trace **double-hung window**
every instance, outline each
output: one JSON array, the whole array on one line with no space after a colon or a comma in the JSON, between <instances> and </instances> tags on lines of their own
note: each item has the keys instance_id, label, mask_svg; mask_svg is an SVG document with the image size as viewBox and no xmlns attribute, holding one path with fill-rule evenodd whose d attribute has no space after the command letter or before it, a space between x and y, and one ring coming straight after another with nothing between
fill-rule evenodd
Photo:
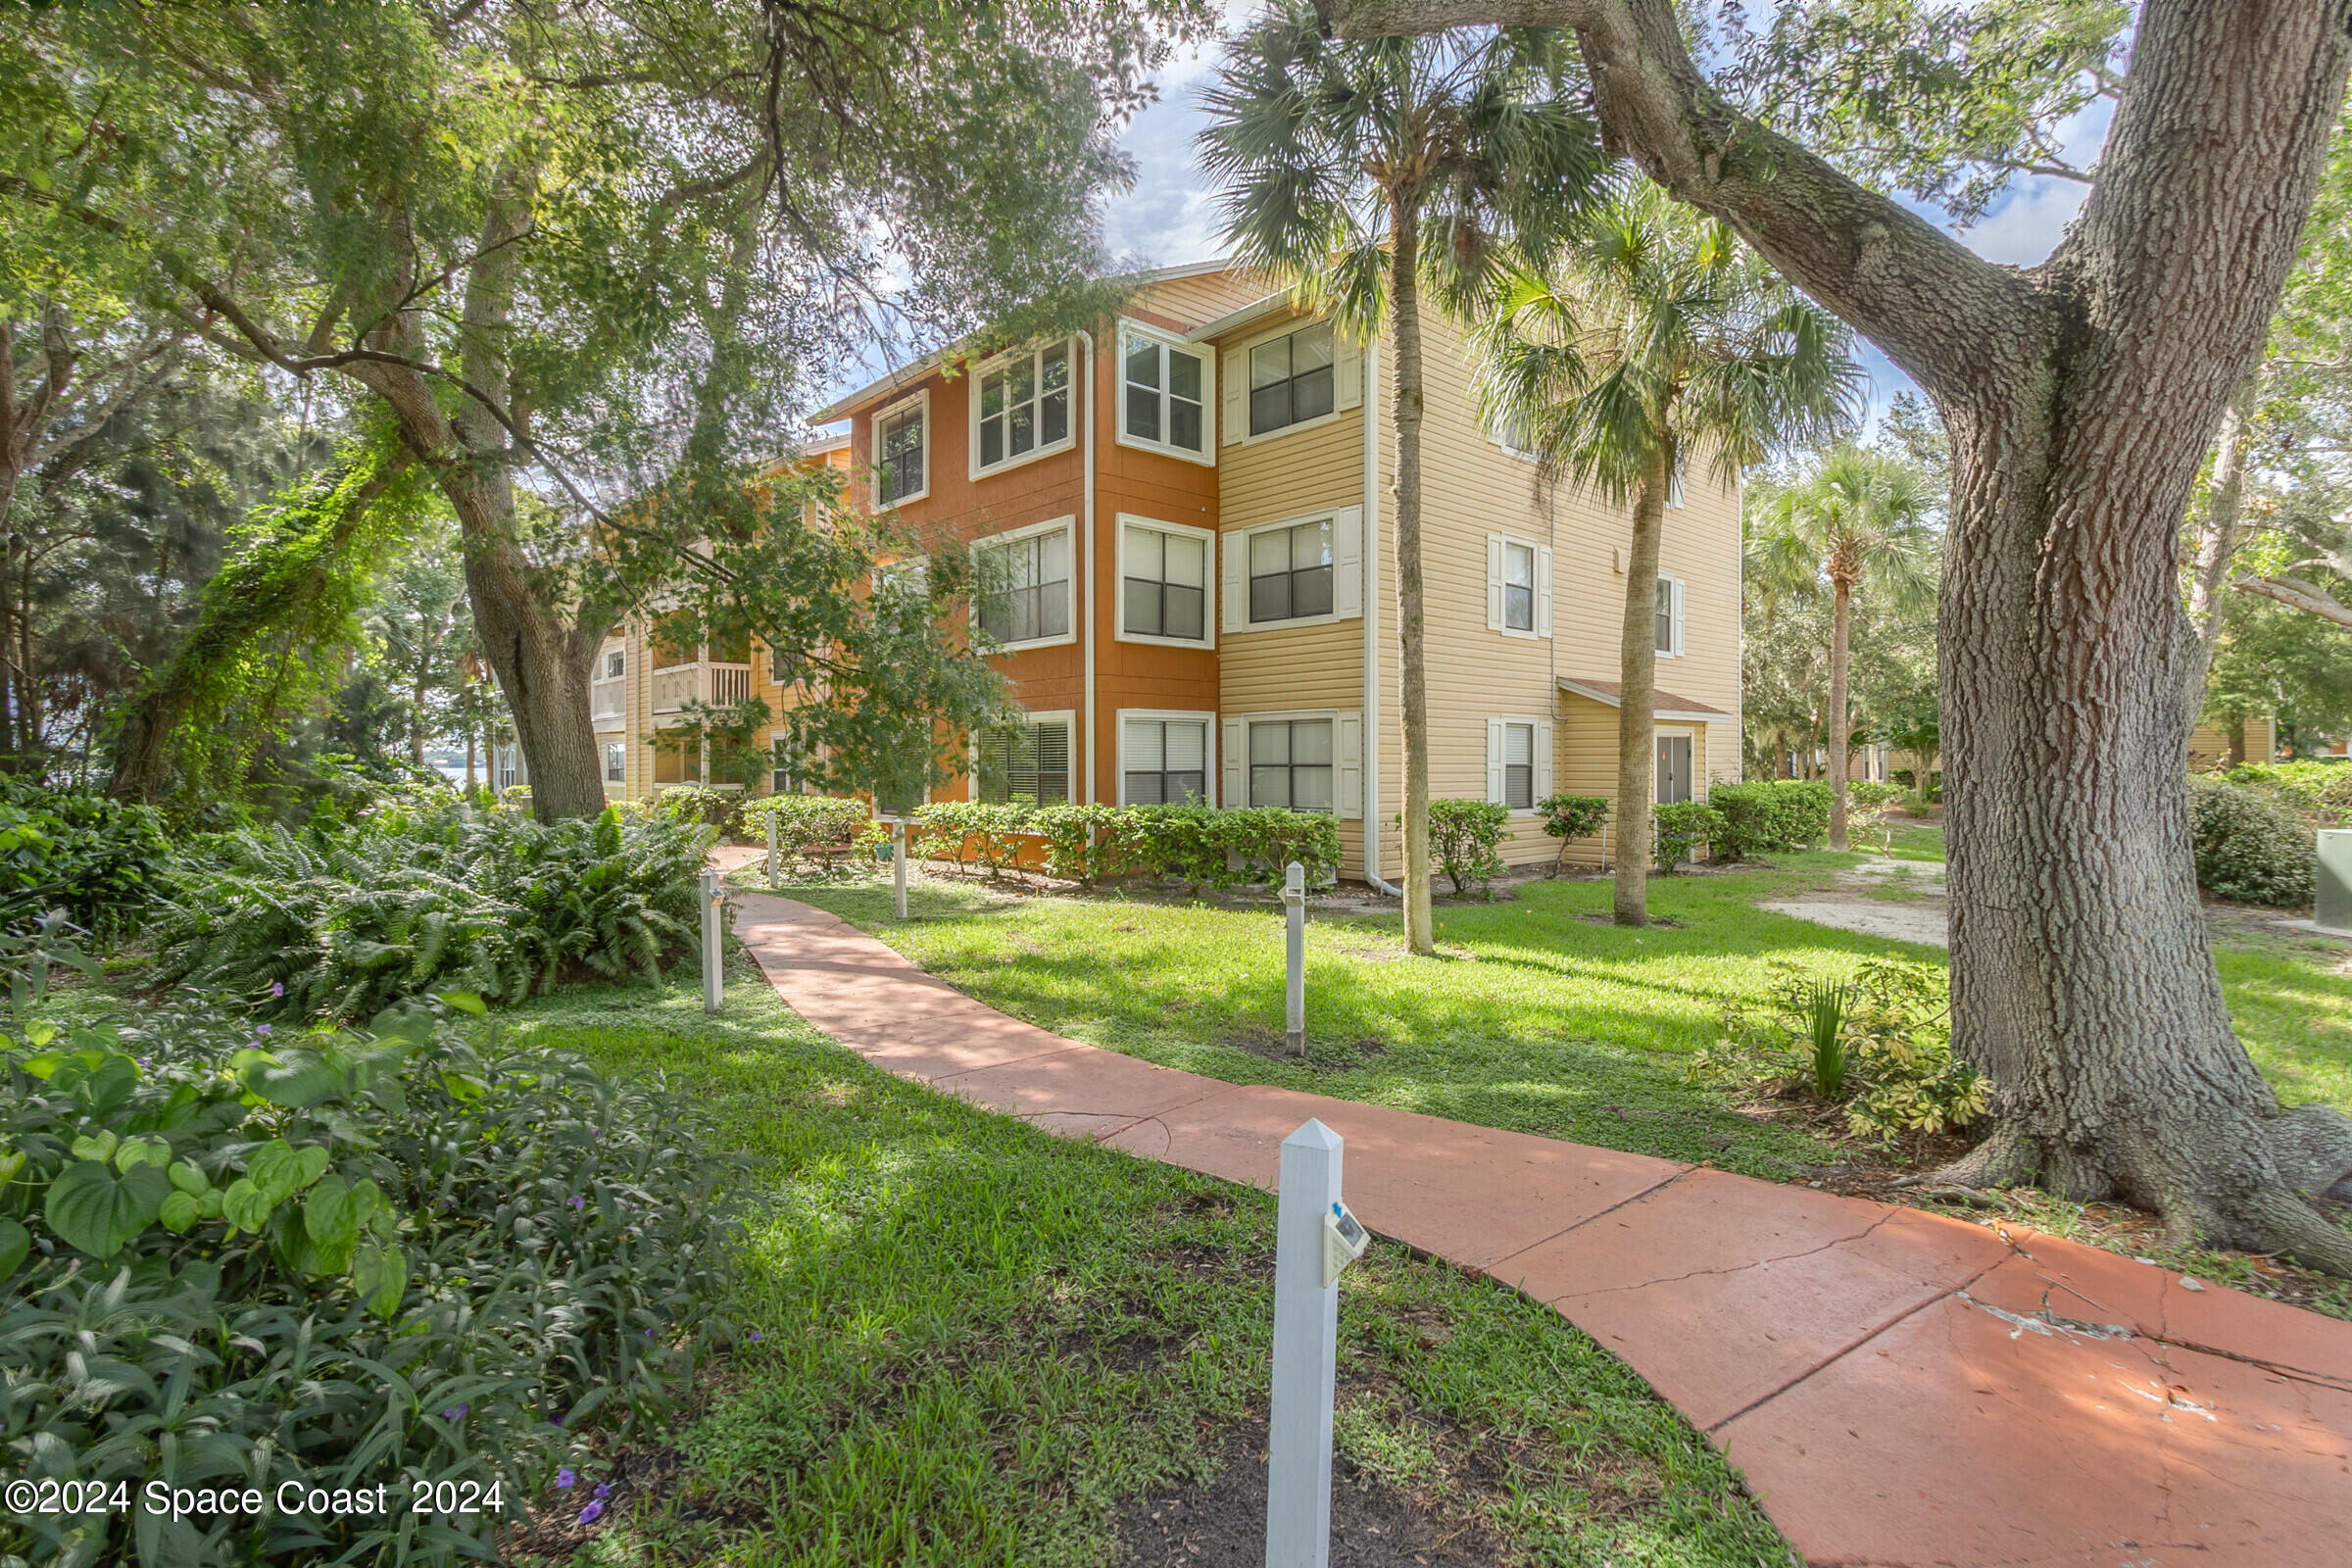
<instances>
[{"instance_id":1,"label":"double-hung window","mask_svg":"<svg viewBox=\"0 0 2352 1568\"><path fill-rule=\"evenodd\" d=\"M1487 539L1487 623L1490 630L1520 638L1549 637L1552 631L1552 550L1526 539L1491 533Z\"/></svg>"},{"instance_id":2,"label":"double-hung window","mask_svg":"<svg viewBox=\"0 0 2352 1568\"><path fill-rule=\"evenodd\" d=\"M1502 788L1500 803L1513 810L1528 810L1534 808L1536 796L1536 724L1528 721L1505 720L1500 724L1501 756L1499 761Z\"/></svg>"},{"instance_id":3,"label":"double-hung window","mask_svg":"<svg viewBox=\"0 0 2352 1568\"><path fill-rule=\"evenodd\" d=\"M625 654L623 650L615 649L605 652L604 679L617 679L623 676L625 669Z\"/></svg>"},{"instance_id":4,"label":"double-hung window","mask_svg":"<svg viewBox=\"0 0 2352 1568\"><path fill-rule=\"evenodd\" d=\"M1013 355L984 368L978 374L974 469L976 473L1033 456L1068 443L1070 436L1071 353L1067 339Z\"/></svg>"},{"instance_id":5,"label":"double-hung window","mask_svg":"<svg viewBox=\"0 0 2352 1568\"><path fill-rule=\"evenodd\" d=\"M1332 414L1335 408L1334 327L1324 320L1252 347L1249 350L1250 434L1257 436Z\"/></svg>"},{"instance_id":6,"label":"double-hung window","mask_svg":"<svg viewBox=\"0 0 2352 1568\"><path fill-rule=\"evenodd\" d=\"M1070 526L1065 522L1001 542L992 542L980 547L979 616L982 630L996 642L1009 647L1067 638L1071 630L1070 602L1072 547Z\"/></svg>"},{"instance_id":7,"label":"double-hung window","mask_svg":"<svg viewBox=\"0 0 2352 1568\"><path fill-rule=\"evenodd\" d=\"M789 738L780 735L771 737L770 745L771 760L771 792L777 795L801 794L801 784Z\"/></svg>"},{"instance_id":8,"label":"double-hung window","mask_svg":"<svg viewBox=\"0 0 2352 1568\"><path fill-rule=\"evenodd\" d=\"M1209 408L1207 356L1129 326L1121 330L1121 440L1194 457L1209 453Z\"/></svg>"},{"instance_id":9,"label":"double-hung window","mask_svg":"<svg viewBox=\"0 0 2352 1568\"><path fill-rule=\"evenodd\" d=\"M1202 717L1129 716L1123 720L1122 804L1131 806L1200 804L1207 802L1208 718Z\"/></svg>"},{"instance_id":10,"label":"double-hung window","mask_svg":"<svg viewBox=\"0 0 2352 1568\"><path fill-rule=\"evenodd\" d=\"M1049 717L1031 716L984 731L977 740L977 782L979 799L990 804L1006 804L1020 798L1039 805L1067 804L1071 798L1071 720L1066 714Z\"/></svg>"},{"instance_id":11,"label":"double-hung window","mask_svg":"<svg viewBox=\"0 0 2352 1568\"><path fill-rule=\"evenodd\" d=\"M1331 718L1255 720L1248 723L1249 804L1252 807L1276 807L1327 812L1334 810L1334 724Z\"/></svg>"},{"instance_id":12,"label":"double-hung window","mask_svg":"<svg viewBox=\"0 0 2352 1568\"><path fill-rule=\"evenodd\" d=\"M1655 649L1660 656L1679 657L1684 652L1684 585L1679 579L1661 576L1656 585Z\"/></svg>"},{"instance_id":13,"label":"double-hung window","mask_svg":"<svg viewBox=\"0 0 2352 1568\"><path fill-rule=\"evenodd\" d=\"M875 423L875 505L888 507L918 498L927 493L927 401L919 398L878 415Z\"/></svg>"},{"instance_id":14,"label":"double-hung window","mask_svg":"<svg viewBox=\"0 0 2352 1568\"><path fill-rule=\"evenodd\" d=\"M624 742L609 742L604 745L605 780L610 783L626 783L626 747Z\"/></svg>"},{"instance_id":15,"label":"double-hung window","mask_svg":"<svg viewBox=\"0 0 2352 1568\"><path fill-rule=\"evenodd\" d=\"M1655 782L1656 804L1663 805L1686 803L1693 798L1693 737L1689 734L1660 733L1656 736Z\"/></svg>"},{"instance_id":16,"label":"double-hung window","mask_svg":"<svg viewBox=\"0 0 2352 1568\"><path fill-rule=\"evenodd\" d=\"M1249 619L1251 623L1286 620L1328 614L1333 612L1333 525L1329 518L1283 528L1264 529L1249 536Z\"/></svg>"},{"instance_id":17,"label":"double-hung window","mask_svg":"<svg viewBox=\"0 0 2352 1568\"><path fill-rule=\"evenodd\" d=\"M1209 626L1207 582L1211 535L1196 530L1179 531L1132 521L1122 524L1121 631L1124 635L1206 644Z\"/></svg>"},{"instance_id":18,"label":"double-hung window","mask_svg":"<svg viewBox=\"0 0 2352 1568\"><path fill-rule=\"evenodd\" d=\"M1502 620L1505 630L1533 633L1536 626L1536 596L1537 548L1531 544L1506 540L1502 549Z\"/></svg>"}]
</instances>

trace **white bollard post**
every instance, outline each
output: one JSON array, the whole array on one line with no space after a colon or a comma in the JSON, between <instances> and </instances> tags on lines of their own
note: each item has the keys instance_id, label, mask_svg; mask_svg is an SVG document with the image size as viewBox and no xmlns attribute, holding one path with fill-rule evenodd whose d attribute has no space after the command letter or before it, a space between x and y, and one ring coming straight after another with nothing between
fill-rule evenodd
<instances>
[{"instance_id":1,"label":"white bollard post","mask_svg":"<svg viewBox=\"0 0 2352 1568\"><path fill-rule=\"evenodd\" d=\"M772 810L766 813L765 877L771 888L776 884L778 878L779 833L777 814Z\"/></svg>"},{"instance_id":2,"label":"white bollard post","mask_svg":"<svg viewBox=\"0 0 2352 1568\"><path fill-rule=\"evenodd\" d=\"M907 920L906 857L907 825L904 818L897 818L891 823L893 874L896 918L901 921Z\"/></svg>"},{"instance_id":3,"label":"white bollard post","mask_svg":"<svg viewBox=\"0 0 2352 1568\"><path fill-rule=\"evenodd\" d=\"M723 989L722 971L725 892L719 872L707 869L702 873L704 1005L706 1014L715 1015L720 1011Z\"/></svg>"},{"instance_id":4,"label":"white bollard post","mask_svg":"<svg viewBox=\"0 0 2352 1568\"><path fill-rule=\"evenodd\" d=\"M1284 1141L1280 1155L1276 1289L1269 1439L1270 1453L1265 1568L1326 1568L1328 1558L1338 1293L1336 1282L1325 1284L1326 1217L1340 1200L1344 1140L1317 1119L1309 1119Z\"/></svg>"},{"instance_id":5,"label":"white bollard post","mask_svg":"<svg viewBox=\"0 0 2352 1568\"><path fill-rule=\"evenodd\" d=\"M1305 897L1302 864L1293 860L1287 867L1282 899L1285 906L1287 926L1286 1047L1292 1054L1305 1055L1303 974Z\"/></svg>"}]
</instances>

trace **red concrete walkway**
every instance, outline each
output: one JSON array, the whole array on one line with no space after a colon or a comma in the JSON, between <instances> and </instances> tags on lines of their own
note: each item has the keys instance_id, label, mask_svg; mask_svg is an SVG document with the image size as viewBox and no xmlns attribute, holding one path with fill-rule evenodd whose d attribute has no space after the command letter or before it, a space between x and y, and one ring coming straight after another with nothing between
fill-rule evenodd
<instances>
[{"instance_id":1,"label":"red concrete walkway","mask_svg":"<svg viewBox=\"0 0 2352 1568\"><path fill-rule=\"evenodd\" d=\"M2082 1565L2086 1568L2308 1568L2352 1562L2352 1326L2049 1237L2022 1233L2012 1244L1969 1223L1686 1165L1268 1087L1232 1086L1069 1041L984 1006L832 915L777 897L740 895L736 927L784 1000L807 1019L880 1066L1055 1131L1264 1189L1275 1185L1279 1141L1311 1115L1345 1135L1348 1201L1371 1229L1542 1298L1617 1352L1722 1448L1792 1544L1818 1565Z\"/></svg>"}]
</instances>

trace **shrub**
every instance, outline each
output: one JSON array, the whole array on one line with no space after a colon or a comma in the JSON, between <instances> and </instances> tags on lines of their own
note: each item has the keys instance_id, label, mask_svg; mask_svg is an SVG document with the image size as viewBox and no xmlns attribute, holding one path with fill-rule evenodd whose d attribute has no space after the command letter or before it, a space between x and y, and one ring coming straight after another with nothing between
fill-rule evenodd
<instances>
[{"instance_id":1,"label":"shrub","mask_svg":"<svg viewBox=\"0 0 2352 1568\"><path fill-rule=\"evenodd\" d=\"M1657 863L1669 870L1694 858L1697 848L1703 844L1712 846L1724 831L1724 817L1711 805L1698 802L1682 802L1655 807L1653 813L1653 832Z\"/></svg>"},{"instance_id":2,"label":"shrub","mask_svg":"<svg viewBox=\"0 0 2352 1568\"><path fill-rule=\"evenodd\" d=\"M1470 800L1434 800L1429 803L1431 853L1439 869L1451 880L1455 896L1463 895L1474 882L1483 894L1491 891L1492 881L1506 869L1497 850L1507 828L1508 808L1500 804Z\"/></svg>"},{"instance_id":3,"label":"shrub","mask_svg":"<svg viewBox=\"0 0 2352 1568\"><path fill-rule=\"evenodd\" d=\"M258 1000L266 1011L343 1019L367 1017L397 999L453 987L508 1003L576 973L612 979L657 974L676 951L692 951L698 912L696 885L710 830L655 816L627 819L610 807L601 817L543 824L519 813L449 804L428 808L396 808L324 835L274 828L225 834L185 854L172 872L175 893L158 922L161 979L224 988Z\"/></svg>"},{"instance_id":4,"label":"shrub","mask_svg":"<svg viewBox=\"0 0 2352 1568\"><path fill-rule=\"evenodd\" d=\"M143 1486L390 1488L393 1516L280 1516L224 1523L121 1510L0 1521L0 1551L16 1562L326 1560L380 1564L481 1558L562 1462L584 1459L584 1426L661 1421L674 1412L719 1321L732 1247L695 1126L681 1102L658 1089L610 1084L578 1060L470 1043L418 1008L384 1032L260 1037L240 1010L198 998L122 1024L60 1037L24 1020L6 1048L0 1192L0 1406L17 1475ZM404 1521L413 1484L468 1483L481 1513Z\"/></svg>"},{"instance_id":5,"label":"shrub","mask_svg":"<svg viewBox=\"0 0 2352 1568\"><path fill-rule=\"evenodd\" d=\"M2198 886L2214 897L2228 902L2290 908L2308 907L2316 898L2317 851L2313 827L2264 790L2205 778L2189 780L2189 808Z\"/></svg>"},{"instance_id":6,"label":"shrub","mask_svg":"<svg viewBox=\"0 0 2352 1568\"><path fill-rule=\"evenodd\" d=\"M61 908L78 926L101 937L117 937L160 895L161 871L171 854L158 813L145 806L129 806L84 791L49 791L18 785L0 786L0 926L21 927L40 915Z\"/></svg>"},{"instance_id":7,"label":"shrub","mask_svg":"<svg viewBox=\"0 0 2352 1568\"><path fill-rule=\"evenodd\" d=\"M1765 1004L1727 1014L1719 1039L1692 1058L1692 1075L1770 1094L1807 1093L1841 1106L1850 1133L1889 1146L1903 1132L1936 1133L1966 1127L1989 1104L1990 1082L1952 1054L1944 977L1933 966L1889 958L1863 961L1853 980L1840 986L1780 961Z\"/></svg>"},{"instance_id":8,"label":"shrub","mask_svg":"<svg viewBox=\"0 0 2352 1568\"><path fill-rule=\"evenodd\" d=\"M1033 811L1027 828L1044 842L1044 868L1048 874L1092 887L1111 863L1114 843L1108 831L1117 813L1113 808L1100 804L1048 806Z\"/></svg>"},{"instance_id":9,"label":"shrub","mask_svg":"<svg viewBox=\"0 0 2352 1568\"><path fill-rule=\"evenodd\" d=\"M1720 835L1709 839L1712 849L1725 859L1743 859L1760 854L1791 852L1818 844L1826 837L1833 802L1832 788L1827 782L1807 780L1771 780L1716 785L1710 788L1708 804L1719 813L1723 824Z\"/></svg>"},{"instance_id":10,"label":"shrub","mask_svg":"<svg viewBox=\"0 0 2352 1568\"><path fill-rule=\"evenodd\" d=\"M1892 825L1886 820L1908 794L1897 784L1868 781L1852 781L1847 785L1849 840L1880 833L1882 853L1891 853Z\"/></svg>"},{"instance_id":11,"label":"shrub","mask_svg":"<svg viewBox=\"0 0 2352 1568\"><path fill-rule=\"evenodd\" d=\"M726 836L745 836L740 819L746 797L740 792L716 790L703 784L660 785L645 808L652 813L676 821L714 827Z\"/></svg>"},{"instance_id":12,"label":"shrub","mask_svg":"<svg viewBox=\"0 0 2352 1568\"><path fill-rule=\"evenodd\" d=\"M1564 841L1596 836L1604 828L1611 810L1611 802L1605 797L1561 794L1546 798L1540 805L1545 833Z\"/></svg>"},{"instance_id":13,"label":"shrub","mask_svg":"<svg viewBox=\"0 0 2352 1568\"><path fill-rule=\"evenodd\" d=\"M2328 826L2352 817L2352 761L2303 760L2278 763L2248 763L2230 768L2220 776L2229 782L2267 790L2298 812Z\"/></svg>"},{"instance_id":14,"label":"shrub","mask_svg":"<svg viewBox=\"0 0 2352 1568\"><path fill-rule=\"evenodd\" d=\"M1082 881L1106 876L1151 876L1200 887L1230 887L1250 879L1278 880L1289 860L1301 861L1311 885L1329 881L1339 865L1340 842L1337 820L1327 814L1271 808L1220 810L1200 806L1057 806L1039 808L1018 801L1004 806L967 802L933 803L918 808L916 819L922 853L965 867L976 862L993 877L1019 861L1025 849L1036 845L1050 873Z\"/></svg>"},{"instance_id":15,"label":"shrub","mask_svg":"<svg viewBox=\"0 0 2352 1568\"><path fill-rule=\"evenodd\" d=\"M804 862L808 870L820 871L831 868L816 852L846 845L857 847L873 820L869 807L864 801L802 795L773 795L745 801L739 815L743 836L763 845L770 819L775 823L779 858Z\"/></svg>"}]
</instances>

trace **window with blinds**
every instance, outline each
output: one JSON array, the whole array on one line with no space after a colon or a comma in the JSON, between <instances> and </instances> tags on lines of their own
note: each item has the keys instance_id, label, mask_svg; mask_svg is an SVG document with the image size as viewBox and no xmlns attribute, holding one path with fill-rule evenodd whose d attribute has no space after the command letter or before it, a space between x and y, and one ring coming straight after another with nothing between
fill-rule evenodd
<instances>
[{"instance_id":1,"label":"window with blinds","mask_svg":"<svg viewBox=\"0 0 2352 1568\"><path fill-rule=\"evenodd\" d=\"M1068 719L1026 719L985 731L977 741L978 797L988 804L1006 804L1020 798L1042 806L1070 803L1071 726Z\"/></svg>"},{"instance_id":2,"label":"window with blinds","mask_svg":"<svg viewBox=\"0 0 2352 1568\"><path fill-rule=\"evenodd\" d=\"M1536 726L1530 722L1506 721L1501 726L1503 749L1502 760L1503 804L1513 810L1532 809L1535 803L1536 779Z\"/></svg>"},{"instance_id":3,"label":"window with blinds","mask_svg":"<svg viewBox=\"0 0 2352 1568\"><path fill-rule=\"evenodd\" d=\"M1208 721L1204 718L1135 718L1126 719L1124 731L1123 797L1126 806L1206 804Z\"/></svg>"},{"instance_id":4,"label":"window with blinds","mask_svg":"<svg viewBox=\"0 0 2352 1568\"><path fill-rule=\"evenodd\" d=\"M980 623L984 632L1000 644L1014 645L1067 637L1070 633L1071 534L1067 525L1014 540L981 547Z\"/></svg>"}]
</instances>

